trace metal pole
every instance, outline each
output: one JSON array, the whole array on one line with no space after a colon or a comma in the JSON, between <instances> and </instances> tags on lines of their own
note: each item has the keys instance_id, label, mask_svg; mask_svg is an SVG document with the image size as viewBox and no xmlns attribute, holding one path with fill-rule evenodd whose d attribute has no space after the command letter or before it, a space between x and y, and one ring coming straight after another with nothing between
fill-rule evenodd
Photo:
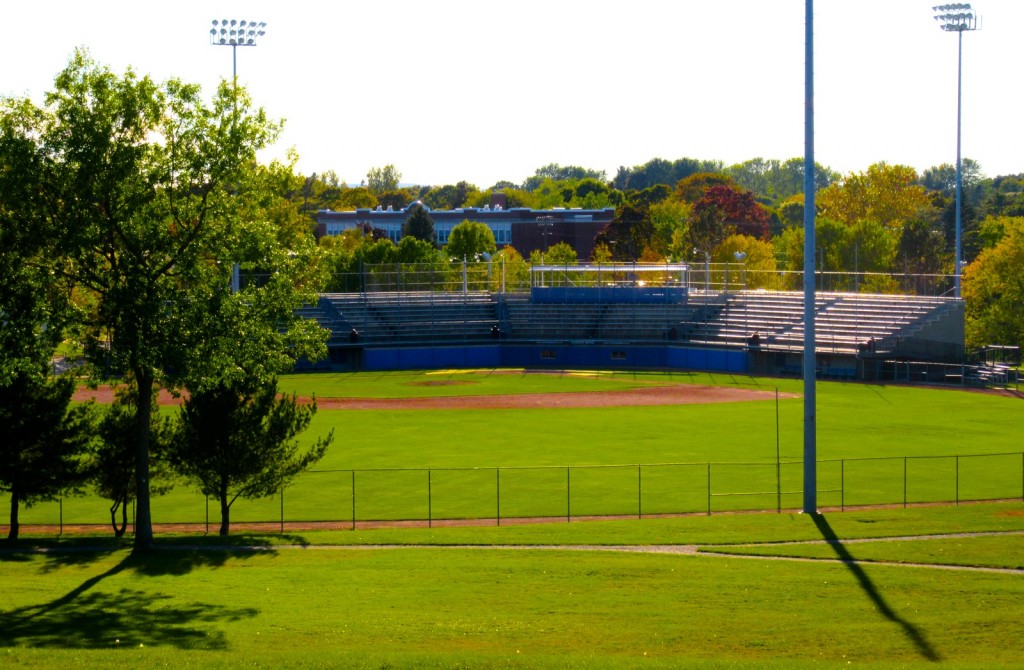
<instances>
[{"instance_id":1,"label":"metal pole","mask_svg":"<svg viewBox=\"0 0 1024 670\"><path fill-rule=\"evenodd\" d=\"M813 86L813 0L805 0L805 106L804 221L804 339L803 362L804 390L804 488L803 513L813 514L817 512L816 449L816 375L814 254L815 250L815 188Z\"/></svg>"},{"instance_id":2,"label":"metal pole","mask_svg":"<svg viewBox=\"0 0 1024 670\"><path fill-rule=\"evenodd\" d=\"M779 420L779 390L777 386L775 390L776 448L776 468L777 490L777 513L781 513L781 472L780 443Z\"/></svg>"},{"instance_id":3,"label":"metal pole","mask_svg":"<svg viewBox=\"0 0 1024 670\"><path fill-rule=\"evenodd\" d=\"M638 464L637 468L638 474L638 519L642 519L642 465Z\"/></svg>"},{"instance_id":4,"label":"metal pole","mask_svg":"<svg viewBox=\"0 0 1024 670\"><path fill-rule=\"evenodd\" d=\"M708 461L707 466L707 516L711 516L711 463Z\"/></svg>"},{"instance_id":5,"label":"metal pole","mask_svg":"<svg viewBox=\"0 0 1024 670\"><path fill-rule=\"evenodd\" d=\"M907 457L903 457L903 505L905 509L907 506Z\"/></svg>"},{"instance_id":6,"label":"metal pole","mask_svg":"<svg viewBox=\"0 0 1024 670\"><path fill-rule=\"evenodd\" d=\"M957 299L961 298L962 240L962 216L961 212L962 192L961 128L962 66L962 31L958 31L957 122L956 153L955 226L955 275L954 280L955 284L954 295Z\"/></svg>"},{"instance_id":7,"label":"metal pole","mask_svg":"<svg viewBox=\"0 0 1024 670\"><path fill-rule=\"evenodd\" d=\"M495 468L496 476L496 525L499 526L501 525L500 505L500 468Z\"/></svg>"},{"instance_id":8,"label":"metal pole","mask_svg":"<svg viewBox=\"0 0 1024 670\"><path fill-rule=\"evenodd\" d=\"M355 472L353 469L351 472L351 514L352 518L351 529L355 531L356 525L356 491Z\"/></svg>"},{"instance_id":9,"label":"metal pole","mask_svg":"<svg viewBox=\"0 0 1024 670\"><path fill-rule=\"evenodd\" d=\"M841 467L841 482L840 486L841 500L841 511L845 511L845 459L840 461Z\"/></svg>"},{"instance_id":10,"label":"metal pole","mask_svg":"<svg viewBox=\"0 0 1024 670\"><path fill-rule=\"evenodd\" d=\"M428 528L432 528L432 474L429 468L427 472L428 476Z\"/></svg>"},{"instance_id":11,"label":"metal pole","mask_svg":"<svg viewBox=\"0 0 1024 670\"><path fill-rule=\"evenodd\" d=\"M280 530L282 534L284 531L284 488L282 487L280 494Z\"/></svg>"},{"instance_id":12,"label":"metal pole","mask_svg":"<svg viewBox=\"0 0 1024 670\"><path fill-rule=\"evenodd\" d=\"M571 498L570 479L571 467L566 467L567 481L567 523L571 523Z\"/></svg>"}]
</instances>

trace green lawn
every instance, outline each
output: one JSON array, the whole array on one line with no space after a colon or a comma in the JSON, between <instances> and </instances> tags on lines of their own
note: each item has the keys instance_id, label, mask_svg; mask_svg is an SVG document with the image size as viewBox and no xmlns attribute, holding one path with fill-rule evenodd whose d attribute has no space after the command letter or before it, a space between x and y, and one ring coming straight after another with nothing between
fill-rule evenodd
<instances>
[{"instance_id":1,"label":"green lawn","mask_svg":"<svg viewBox=\"0 0 1024 670\"><path fill-rule=\"evenodd\" d=\"M27 534L18 551L0 550L0 648L5 667L58 668L215 667L650 668L930 667L1017 668L1023 655L1024 585L1019 575L877 564L908 562L1015 568L1021 560L1024 502L854 510L817 517L793 513L727 514L522 525L509 523L513 515L611 513L656 513L677 506L719 512L746 506L774 509L778 484L786 506L800 506L802 400L775 400L720 405L611 409L402 412L322 410L309 432L335 429L336 441L323 463L274 500L237 502L233 520L289 518L351 519L354 497L359 519L502 515L503 525L233 535L227 539L160 532L157 555L135 558L107 533L62 538ZM1020 498L1024 466L1016 433L1024 414L1020 400L960 391L822 382L818 387L819 500L824 506L962 496ZM284 386L304 395L406 395L476 391L494 393L574 391L656 383L724 384L800 393L800 382L709 374L526 375L488 372L440 374L470 384L423 385L439 377L426 374L289 376ZM75 498L23 511L22 521L103 522L108 516L101 500ZM154 521L202 521L207 511L202 499L181 486L153 504ZM610 552L615 545L694 545L698 550L868 561L783 561L756 557ZM889 540L885 538L1003 532L1003 536ZM781 478L774 478L778 445Z\"/></svg>"},{"instance_id":2,"label":"green lawn","mask_svg":"<svg viewBox=\"0 0 1024 670\"><path fill-rule=\"evenodd\" d=\"M525 516L629 515L801 507L802 499L803 399L783 397L777 404L774 399L723 404L617 408L403 411L320 410L305 439L334 429L335 443L313 472L301 475L282 497L235 503L234 521L291 520L359 520L471 518L506 519ZM1024 422L1024 404L1018 399L961 390L822 382L818 383L818 501L824 507L985 499L1024 498L1024 456L1017 431ZM732 385L793 394L803 390L799 381L704 373L539 373L485 370L402 373L307 374L287 376L282 386L303 395L401 397L412 394L565 392L670 383ZM71 497L62 506L47 503L22 512L26 523L101 523L108 517L104 500ZM202 522L207 516L206 502L181 484L171 494L153 502L156 522Z\"/></svg>"},{"instance_id":3,"label":"green lawn","mask_svg":"<svg viewBox=\"0 0 1024 670\"><path fill-rule=\"evenodd\" d=\"M1004 568L1024 571L1024 535L1012 534L1002 534L993 536L898 540L881 542L861 541L846 544L841 550L832 544L821 542L805 544L759 545L744 547L715 548L714 551L724 551L737 554L802 558L833 559L840 555L860 561L941 564L948 565Z\"/></svg>"},{"instance_id":4,"label":"green lawn","mask_svg":"<svg viewBox=\"0 0 1024 670\"><path fill-rule=\"evenodd\" d=\"M69 548L46 553L0 553L5 578L0 594L0 648L7 667L127 668L132 667L484 667L488 668L649 667L757 668L866 666L871 667L1017 667L1024 651L1018 625L1024 615L1024 583L1018 574L991 574L893 566L781 561L744 558L507 547L531 538L543 544L599 545L608 541L710 544L832 538L840 539L974 531L1024 530L1024 505L1019 503L851 512L813 519L804 515L744 515L496 528L421 529L234 537L235 549L207 540L162 538L157 555L135 558L105 538L28 546ZM971 563L1001 566L1008 552L976 537ZM378 549L336 546L359 536L380 541ZM890 556L915 555L903 540L888 547ZM400 535L420 545L388 549L389 539ZM927 540L954 552L964 539ZM452 547L473 536L491 547ZM842 545L855 554L865 545L850 542ZM262 548L256 551L237 548L241 542Z\"/></svg>"}]
</instances>

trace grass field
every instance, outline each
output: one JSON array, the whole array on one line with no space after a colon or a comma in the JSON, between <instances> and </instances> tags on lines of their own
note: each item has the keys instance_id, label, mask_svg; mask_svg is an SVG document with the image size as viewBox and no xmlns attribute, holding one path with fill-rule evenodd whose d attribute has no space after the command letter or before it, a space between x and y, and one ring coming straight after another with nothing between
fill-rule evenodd
<instances>
[{"instance_id":1,"label":"grass field","mask_svg":"<svg viewBox=\"0 0 1024 670\"><path fill-rule=\"evenodd\" d=\"M107 537L28 544L47 553L0 553L6 579L0 589L0 649L7 667L137 668L150 667L570 668L700 667L704 668L877 667L1017 668L1024 652L1019 623L1024 615L1024 583L1021 572L993 573L853 562L866 555L885 562L924 558L915 546L930 545L932 554L965 554L967 564L1000 567L1012 563L1024 528L1024 504L987 504L956 507L858 511L821 517L766 514L488 528L420 529L234 537L226 547L217 539L164 538L158 555L135 558ZM849 561L801 562L700 554L741 550L728 543L815 540L818 544L764 545L760 550L782 555L810 547ZM621 543L695 546L696 554L635 553L600 546ZM974 532L1003 532L996 542L990 536L883 542L878 537ZM389 542L400 535L408 544L399 548ZM482 546L461 546L470 537Z\"/></svg>"},{"instance_id":2,"label":"grass field","mask_svg":"<svg viewBox=\"0 0 1024 670\"><path fill-rule=\"evenodd\" d=\"M471 527L393 528L235 535L225 539L187 534L159 534L157 554L138 558L107 534L64 537L31 534L15 548L0 549L0 650L5 668L259 667L460 668L678 668L903 667L1014 668L1024 659L1023 502L855 510L821 516L767 513ZM774 487L776 443L783 463L800 460L802 400L786 399L769 401L663 407L553 410L320 411L310 432L335 428L336 442L316 473L305 474L283 498L290 515L348 515L352 469L358 470L358 487L382 515L425 507L424 484L429 484L437 517L491 505L496 469L501 468L502 508L527 510L629 504L641 471L645 506L695 497L709 469L722 492ZM1022 460L1016 430L1024 415L1020 399L949 390L823 383L819 384L819 478L822 490L834 485L836 461L865 497L902 495L905 471L914 496L931 494L923 482L950 481L988 497L1021 497ZM799 394L800 382L700 374L539 375L443 373L288 376L284 384L302 395L398 397L429 394L569 392L665 383L728 384ZM203 500L183 488L154 501L154 520L203 518ZM103 501L67 500L64 520L107 518ZM281 499L240 503L233 518L276 518ZM782 465L786 490L799 482L800 464ZM22 516L52 517L53 509L39 505ZM423 384L441 379L463 382L456 385ZM567 466L574 493L566 498ZM773 509L774 493L760 502Z\"/></svg>"},{"instance_id":3,"label":"grass field","mask_svg":"<svg viewBox=\"0 0 1024 670\"><path fill-rule=\"evenodd\" d=\"M303 475L279 498L236 502L233 521L332 521L410 519L552 517L717 512L742 509L800 508L802 499L803 402L801 381L703 373L542 373L485 370L402 373L309 374L285 376L282 387L305 396L402 398L444 395L548 393L610 390L662 384L732 385L784 394L780 400L698 405L599 408L405 411L321 409L306 438L334 429L336 442L314 471ZM1024 498L1024 456L1018 427L1024 424L1024 404L1017 398L946 389L823 382L818 384L818 504L827 507L987 499ZM104 500L72 497L62 505L44 504L22 512L24 523L103 523L108 516ZM208 517L205 499L181 484L169 495L153 502L156 522L202 522Z\"/></svg>"}]
</instances>

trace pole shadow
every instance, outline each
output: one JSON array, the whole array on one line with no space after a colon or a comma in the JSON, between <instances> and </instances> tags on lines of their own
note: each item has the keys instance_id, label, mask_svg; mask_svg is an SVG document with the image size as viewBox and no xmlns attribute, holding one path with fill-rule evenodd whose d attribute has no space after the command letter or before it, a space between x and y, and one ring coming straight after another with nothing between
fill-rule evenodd
<instances>
[{"instance_id":1,"label":"pole shadow","mask_svg":"<svg viewBox=\"0 0 1024 670\"><path fill-rule=\"evenodd\" d=\"M940 656L928 641L922 631L898 614L886 601L874 583L854 557L845 546L828 523L824 515L818 513L810 515L818 530L844 564L856 578L861 588L884 617L900 627L905 637L912 642L922 656L927 660L937 662L942 660Z\"/></svg>"}]
</instances>

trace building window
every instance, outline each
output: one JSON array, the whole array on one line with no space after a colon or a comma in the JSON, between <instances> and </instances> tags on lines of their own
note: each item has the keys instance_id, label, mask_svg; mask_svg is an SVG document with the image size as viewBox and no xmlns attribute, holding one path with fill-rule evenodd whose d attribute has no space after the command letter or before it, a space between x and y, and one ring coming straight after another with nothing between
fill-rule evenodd
<instances>
[{"instance_id":1,"label":"building window","mask_svg":"<svg viewBox=\"0 0 1024 670\"><path fill-rule=\"evenodd\" d=\"M496 244L501 245L507 245L511 243L511 223L498 223L489 225L494 235Z\"/></svg>"}]
</instances>

